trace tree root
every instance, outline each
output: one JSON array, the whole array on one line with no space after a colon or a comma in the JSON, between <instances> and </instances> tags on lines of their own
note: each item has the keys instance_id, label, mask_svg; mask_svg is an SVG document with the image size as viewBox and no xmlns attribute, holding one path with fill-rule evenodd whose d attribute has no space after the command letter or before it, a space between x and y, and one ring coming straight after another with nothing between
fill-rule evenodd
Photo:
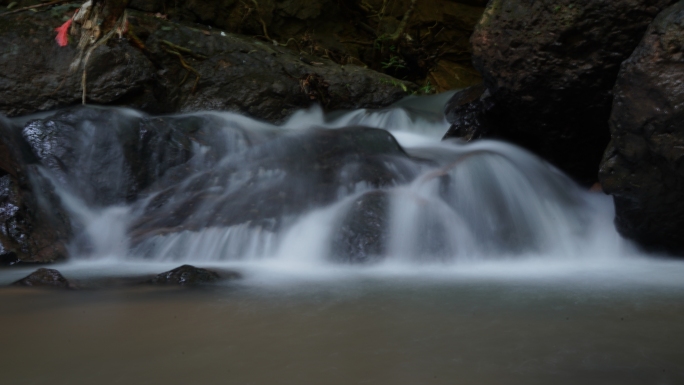
<instances>
[{"instance_id":1,"label":"tree root","mask_svg":"<svg viewBox=\"0 0 684 385\"><path fill-rule=\"evenodd\" d=\"M115 25L110 31L105 34L105 36L98 40L90 47L88 49L83 60L82 86L82 104L85 105L86 103L87 85L87 66L91 55L95 49L101 46L107 42L110 38L124 29L124 27L127 22L127 15L125 11L118 20ZM80 61L78 58L76 64Z\"/></svg>"},{"instance_id":2,"label":"tree root","mask_svg":"<svg viewBox=\"0 0 684 385\"><path fill-rule=\"evenodd\" d=\"M294 42L295 46L296 45L298 52L302 52L301 46L300 45L297 41L297 40L293 38L289 38L284 45L279 43L280 46L286 47L291 43L289 42Z\"/></svg>"},{"instance_id":3,"label":"tree root","mask_svg":"<svg viewBox=\"0 0 684 385\"><path fill-rule=\"evenodd\" d=\"M72 0L58 0L56 1L52 1L52 2L34 5L21 8L12 11L1 13L0 12L0 16L3 16L17 13L22 12L28 10L57 5L70 2L74 1Z\"/></svg>"},{"instance_id":4,"label":"tree root","mask_svg":"<svg viewBox=\"0 0 684 385\"><path fill-rule=\"evenodd\" d=\"M196 78L191 90L191 94L195 94L194 93L201 77L200 73L188 64L184 59L182 54L176 50L164 48L165 51L178 57L180 61L181 66L188 71L183 79L179 85L180 86L184 84L188 77L191 72L195 74ZM188 50L185 47L184 50ZM181 48L183 47L178 47Z\"/></svg>"},{"instance_id":5,"label":"tree root","mask_svg":"<svg viewBox=\"0 0 684 385\"><path fill-rule=\"evenodd\" d=\"M89 61L91 55L94 50L105 43L116 33L116 29L113 29L107 33L104 37L99 40L89 48L87 52L83 61L82 83L82 104L85 105L86 103L86 97L87 89L86 85L87 77L87 65Z\"/></svg>"},{"instance_id":6,"label":"tree root","mask_svg":"<svg viewBox=\"0 0 684 385\"><path fill-rule=\"evenodd\" d=\"M343 44L352 44L361 45L372 46L376 43L373 41L367 41L347 40L340 40L339 42Z\"/></svg>"},{"instance_id":7,"label":"tree root","mask_svg":"<svg viewBox=\"0 0 684 385\"><path fill-rule=\"evenodd\" d=\"M204 55L198 54L187 48L180 46L174 44L166 40L161 40L161 43L168 46L171 50L191 56L196 59L200 60L204 60L208 58Z\"/></svg>"},{"instance_id":8,"label":"tree root","mask_svg":"<svg viewBox=\"0 0 684 385\"><path fill-rule=\"evenodd\" d=\"M261 14L257 0L251 0L255 5L258 17L263 29L264 35L267 39L271 40L271 38L270 38L267 30L267 26L261 15Z\"/></svg>"},{"instance_id":9,"label":"tree root","mask_svg":"<svg viewBox=\"0 0 684 385\"><path fill-rule=\"evenodd\" d=\"M130 29L126 32L127 39L128 38L132 45L142 51L144 52L142 53L148 54L149 52L144 42Z\"/></svg>"},{"instance_id":10,"label":"tree root","mask_svg":"<svg viewBox=\"0 0 684 385\"><path fill-rule=\"evenodd\" d=\"M411 0L411 3L408 9L405 13L395 33L390 36L390 41L397 42L405 31L408 25L408 22L416 6L417 0Z\"/></svg>"}]
</instances>

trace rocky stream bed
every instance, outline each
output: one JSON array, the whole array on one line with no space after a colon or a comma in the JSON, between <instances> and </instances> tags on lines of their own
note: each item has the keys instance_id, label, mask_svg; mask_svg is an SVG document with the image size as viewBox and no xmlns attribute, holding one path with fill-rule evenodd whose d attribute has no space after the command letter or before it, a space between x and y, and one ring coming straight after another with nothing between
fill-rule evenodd
<instances>
[{"instance_id":1,"label":"rocky stream bed","mask_svg":"<svg viewBox=\"0 0 684 385\"><path fill-rule=\"evenodd\" d=\"M86 101L91 104L125 106L152 114L136 118L136 114L70 109L36 116L32 114L80 104L82 74L67 69L76 53L74 46L58 47L53 30L76 5L68 4L0 16L0 110L10 119L0 118L0 258L5 264L68 260L69 250L82 230L66 215L53 177L68 185L83 159L73 154L83 150L81 138L90 128L77 120L85 118L92 124L114 127L127 165L116 178L116 186L98 176L107 171L107 146L101 147L102 165L91 169L83 200L98 205L133 202L141 192L160 187L160 177L179 180L194 171L192 147L212 141L211 117L188 117L182 128L168 126L162 113L208 110L231 111L282 124L297 110L317 103L327 111L385 107L420 89L420 85L353 64L342 64L334 56L281 44L287 30L300 32L321 20L333 20L323 4L266 3L258 15L272 25L273 42L257 36L260 24L235 25L236 3L229 2L215 9L204 3L171 9L163 2L132 2L129 22L136 39L114 39L95 50L89 62ZM520 0L491 0L479 19L485 2L459 2L451 8L438 2L418 7L416 29L440 8L478 22L449 24L448 31L472 29L472 60L485 82L457 92L444 109L451 127L444 137L472 141L482 138L504 139L532 151L587 187L599 182L605 192L615 197L617 230L649 249L679 254L682 249L682 151L681 98L683 61L679 34L683 3L670 0L569 1L528 3ZM400 167L403 148L364 148L362 137L371 131L352 129L307 140L323 148L338 140L352 147L335 149L362 158L368 173L359 178L377 188L409 176ZM236 214L230 218L193 217L184 227L192 230L194 224L235 225L256 212L255 222L291 212L295 207L284 203L298 191L268 192L247 204L233 198L217 204L208 192L188 197L183 205L200 204L209 198L215 204L235 206ZM320 194L306 204L330 204L337 187L324 181L340 170L333 153L307 153L306 146L293 152L303 156L287 172L296 175L313 165L321 182ZM188 213L176 218L155 215L155 208L168 209L168 198L179 189L167 181L166 191L132 227L133 244L146 235L173 231L175 220L185 221ZM360 199L359 207L385 206L381 194ZM384 220L361 208L359 216L381 228ZM267 130L244 137L254 143L272 139ZM255 154L255 167L275 167L265 154ZM354 232L353 220L347 229L352 239L365 239ZM383 157L395 157L390 172ZM227 150L216 145L209 154ZM400 21L404 12L391 16ZM51 170L48 177L40 168Z\"/></svg>"}]
</instances>

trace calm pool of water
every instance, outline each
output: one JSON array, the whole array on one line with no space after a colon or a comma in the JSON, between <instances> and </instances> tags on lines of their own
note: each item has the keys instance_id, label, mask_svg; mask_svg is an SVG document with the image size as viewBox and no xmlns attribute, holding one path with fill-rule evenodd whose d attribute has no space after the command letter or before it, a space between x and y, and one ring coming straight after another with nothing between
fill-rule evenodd
<instances>
[{"instance_id":1,"label":"calm pool of water","mask_svg":"<svg viewBox=\"0 0 684 385\"><path fill-rule=\"evenodd\" d=\"M276 268L233 266L245 271L245 280L197 290L142 288L56 292L10 288L0 289L0 332L3 347L0 357L0 377L3 384L456 384L684 384L684 263L668 261L627 261L622 264L578 267L503 264L457 269L355 269L296 273ZM99 265L60 266L66 276L79 278L158 269L159 265ZM0 285L24 275L29 270L0 270Z\"/></svg>"}]
</instances>

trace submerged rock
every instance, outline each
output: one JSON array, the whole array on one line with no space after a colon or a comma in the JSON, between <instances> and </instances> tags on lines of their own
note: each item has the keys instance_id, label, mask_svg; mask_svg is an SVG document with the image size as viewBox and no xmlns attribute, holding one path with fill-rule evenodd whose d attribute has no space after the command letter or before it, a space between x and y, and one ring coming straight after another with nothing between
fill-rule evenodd
<instances>
[{"instance_id":1,"label":"submerged rock","mask_svg":"<svg viewBox=\"0 0 684 385\"><path fill-rule=\"evenodd\" d=\"M552 2L519 0L491 0L472 37L474 65L483 75L487 90L478 97L471 95L455 103L459 110L447 112L453 125L447 135L472 139L480 137L498 137L518 144L540 155L586 185L592 185L597 179L597 172L602 154L609 140L608 120L612 102L612 89L618 73L620 63L630 55L641 39L646 28L659 11L672 4L675 0L616 0L606 1L584 0L561 0Z\"/></svg>"},{"instance_id":2,"label":"submerged rock","mask_svg":"<svg viewBox=\"0 0 684 385\"><path fill-rule=\"evenodd\" d=\"M238 279L242 277L238 272L225 270L217 272L188 265L184 265L174 269L154 276L146 275L95 277L87 277L77 282L66 279L58 270L45 268L41 268L27 276L11 284L13 286L37 287L88 290L99 290L133 288L148 284L163 285L195 286L225 280Z\"/></svg>"},{"instance_id":3,"label":"submerged rock","mask_svg":"<svg viewBox=\"0 0 684 385\"><path fill-rule=\"evenodd\" d=\"M390 201L388 193L384 191L373 191L363 195L354 201L346 216L343 220L338 231L334 236L331 247L333 260L337 262L352 263L367 263L380 260L386 250L389 237L390 227L389 217Z\"/></svg>"},{"instance_id":4,"label":"submerged rock","mask_svg":"<svg viewBox=\"0 0 684 385\"><path fill-rule=\"evenodd\" d=\"M233 279L237 279L241 277L239 273L233 272L224 272L220 275L213 271L195 267L190 265L184 265L177 268L160 274L149 281L149 283L157 285L170 285L193 286L216 282L220 280Z\"/></svg>"},{"instance_id":5,"label":"submerged rock","mask_svg":"<svg viewBox=\"0 0 684 385\"><path fill-rule=\"evenodd\" d=\"M661 13L653 22L641 43L630 58L623 63L615 90L615 101L610 121L612 139L605 153L600 172L601 183L604 191L614 196L617 228L625 236L635 240L646 247L684 254L684 82L684 2L680 2Z\"/></svg>"},{"instance_id":6,"label":"submerged rock","mask_svg":"<svg viewBox=\"0 0 684 385\"><path fill-rule=\"evenodd\" d=\"M11 284L14 286L38 287L53 288L72 289L76 287L62 275L59 271L54 269L40 268L26 277Z\"/></svg>"}]
</instances>

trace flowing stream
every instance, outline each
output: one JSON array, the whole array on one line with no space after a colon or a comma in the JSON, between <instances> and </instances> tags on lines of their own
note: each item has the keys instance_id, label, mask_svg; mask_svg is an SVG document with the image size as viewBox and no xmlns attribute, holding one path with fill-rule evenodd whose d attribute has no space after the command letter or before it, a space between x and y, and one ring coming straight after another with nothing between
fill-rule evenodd
<instances>
[{"instance_id":1,"label":"flowing stream","mask_svg":"<svg viewBox=\"0 0 684 385\"><path fill-rule=\"evenodd\" d=\"M642 253L614 231L612 198L583 189L558 170L520 148L493 140L469 144L439 140L448 127L441 111L450 94L429 97L409 98L388 109L324 114L318 107L299 112L278 127L231 113L210 112L151 117L126 109L96 108L75 109L14 120L37 157L39 176L52 185L73 225L72 260L57 267L65 276L81 280L162 272L183 264L241 271L245 278L194 291L137 288L51 293L7 289L0 292L0 328L5 348L0 355L0 377L13 384L71 383L334 384L684 384L684 263ZM0 284L8 284L32 271L23 268L0 270Z\"/></svg>"},{"instance_id":2,"label":"flowing stream","mask_svg":"<svg viewBox=\"0 0 684 385\"><path fill-rule=\"evenodd\" d=\"M53 183L76 229L78 241L72 245L71 254L83 262L110 258L123 261L246 262L302 268L327 267L348 263L423 266L439 263L440 268L458 269L459 264L497 260L538 258L552 261L593 261L624 257L632 250L613 230L610 197L586 192L557 170L522 149L501 142L483 141L471 144L439 141L447 126L440 110L448 94L435 97L406 99L388 110L347 112L326 116L317 108L297 113L279 128L231 113L202 113L156 118L143 116L133 111L88 109L26 122L23 135L41 159L41 173ZM154 146L142 140L132 145L126 136L139 135L170 129ZM147 167L147 179L134 175Z\"/></svg>"}]
</instances>

